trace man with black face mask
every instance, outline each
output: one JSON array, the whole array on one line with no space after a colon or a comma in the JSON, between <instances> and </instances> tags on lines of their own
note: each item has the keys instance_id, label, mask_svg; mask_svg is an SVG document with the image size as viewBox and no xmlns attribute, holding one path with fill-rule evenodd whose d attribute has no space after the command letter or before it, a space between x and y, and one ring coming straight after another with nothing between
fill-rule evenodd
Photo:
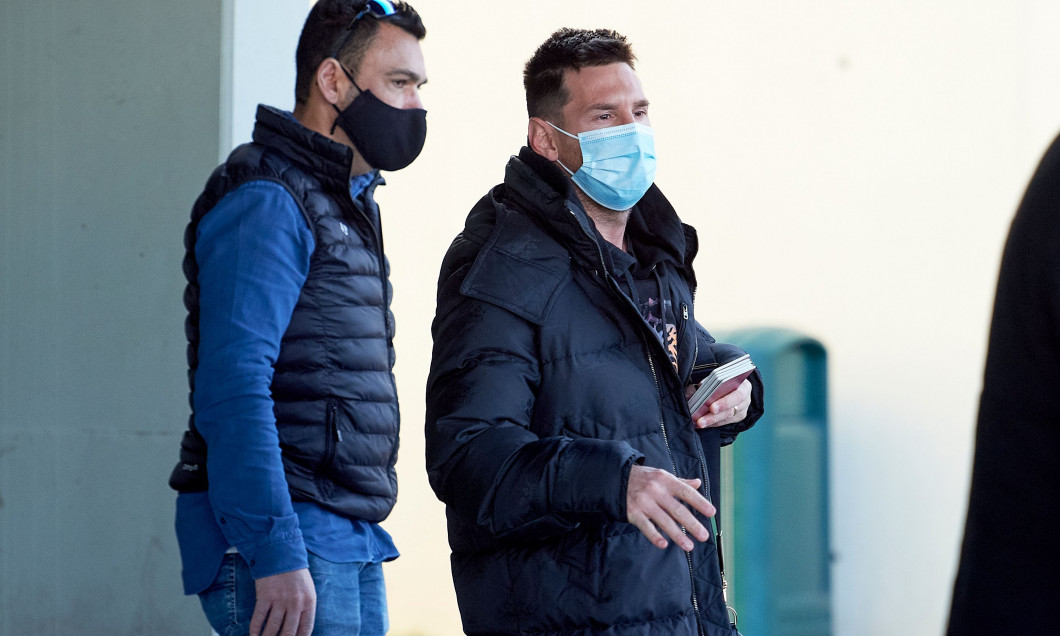
<instances>
[{"instance_id":1,"label":"man with black face mask","mask_svg":"<svg viewBox=\"0 0 1060 636\"><path fill-rule=\"evenodd\" d=\"M392 368L394 324L379 210L372 193L383 182L379 170L398 170L412 163L423 146L427 125L418 89L427 81L420 43L426 32L417 12L406 3L383 0L320 0L307 17L297 49L296 105L293 113L259 105L252 143L238 147L212 175L194 206L185 237L186 323L192 413L169 484L178 491L176 521L185 593L198 594L209 621L217 633L268 634L384 634L389 626L381 564L399 555L390 537L380 526L395 504L399 414Z\"/></svg>"}]
</instances>

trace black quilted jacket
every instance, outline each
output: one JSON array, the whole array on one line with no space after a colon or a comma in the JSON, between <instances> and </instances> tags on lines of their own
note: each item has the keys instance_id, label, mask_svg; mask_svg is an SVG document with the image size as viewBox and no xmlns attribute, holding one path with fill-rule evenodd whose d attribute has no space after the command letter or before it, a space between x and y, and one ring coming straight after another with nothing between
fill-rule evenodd
<instances>
[{"instance_id":1,"label":"black quilted jacket","mask_svg":"<svg viewBox=\"0 0 1060 636\"><path fill-rule=\"evenodd\" d=\"M640 259L662 269L677 316L679 368L675 371L657 337L608 272L601 237L568 190L567 179L544 160L525 148L507 167L505 181L477 203L442 264L433 334L434 350L427 390L427 469L432 488L446 505L454 581L465 631L470 634L730 634L713 539L687 555L672 543L665 551L652 546L625 517L625 490L631 466L637 462L708 482L717 503L718 448L762 415L761 383L757 375L750 417L736 429L695 431L683 395L692 375L741 354L735 347L718 345L696 324L692 309L695 281L690 263L698 247L695 231L684 224L654 185L634 210L628 227Z\"/></svg>"}]
</instances>

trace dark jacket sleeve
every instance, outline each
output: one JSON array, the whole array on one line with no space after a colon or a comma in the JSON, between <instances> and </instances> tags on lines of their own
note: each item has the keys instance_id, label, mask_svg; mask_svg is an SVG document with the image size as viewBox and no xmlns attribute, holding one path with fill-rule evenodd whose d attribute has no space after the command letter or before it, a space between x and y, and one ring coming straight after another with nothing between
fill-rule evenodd
<instances>
[{"instance_id":1,"label":"dark jacket sleeve","mask_svg":"<svg viewBox=\"0 0 1060 636\"><path fill-rule=\"evenodd\" d=\"M747 353L736 345L717 342L706 329L697 323L696 330L698 349L698 356L693 367L694 371L690 379L692 383L699 383L714 367L724 364ZM764 413L764 393L763 382L759 371L755 370L749 378L752 386L751 401L745 420L718 428L721 445L731 444L738 434L752 427Z\"/></svg>"},{"instance_id":2,"label":"dark jacket sleeve","mask_svg":"<svg viewBox=\"0 0 1060 636\"><path fill-rule=\"evenodd\" d=\"M428 478L437 496L464 520L472 521L493 537L520 540L541 538L563 532L584 521L625 521L626 487L631 466L643 457L625 442L536 435L531 429L534 405L541 379L536 324L490 303L460 294L460 284L467 270L466 265L440 281L437 314L433 325L434 351L427 389L426 452Z\"/></svg>"}]
</instances>

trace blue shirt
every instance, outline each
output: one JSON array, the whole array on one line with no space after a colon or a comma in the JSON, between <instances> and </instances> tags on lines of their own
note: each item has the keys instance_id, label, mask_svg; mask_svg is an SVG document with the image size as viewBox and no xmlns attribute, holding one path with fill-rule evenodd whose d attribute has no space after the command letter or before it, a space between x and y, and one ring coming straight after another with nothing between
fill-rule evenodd
<instances>
[{"instance_id":1,"label":"blue shirt","mask_svg":"<svg viewBox=\"0 0 1060 636\"><path fill-rule=\"evenodd\" d=\"M200 334L194 396L196 427L208 444L207 468L210 484L209 492L177 495L176 532L182 555L184 593L195 594L212 584L226 551L233 547L246 559L254 579L307 567L306 550L332 562L384 562L399 556L391 538L378 524L339 515L310 502L292 503L285 480L270 391L273 369L283 336L306 279L315 241L298 205L282 185L267 181L251 181L230 192L199 222L195 247L200 293ZM351 196L359 197L375 175L371 173L351 178Z\"/></svg>"}]
</instances>

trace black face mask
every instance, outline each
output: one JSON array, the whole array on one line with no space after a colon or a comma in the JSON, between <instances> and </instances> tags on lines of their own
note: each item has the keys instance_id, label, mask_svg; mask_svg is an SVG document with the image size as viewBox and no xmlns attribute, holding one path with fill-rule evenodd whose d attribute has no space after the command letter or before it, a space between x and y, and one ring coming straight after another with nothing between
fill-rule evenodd
<instances>
[{"instance_id":1,"label":"black face mask","mask_svg":"<svg viewBox=\"0 0 1060 636\"><path fill-rule=\"evenodd\" d=\"M369 91L360 89L344 67L344 72L360 93L344 110L332 105L339 114L331 130L337 125L345 132L357 149L371 166L380 170L395 171L406 167L414 161L421 151L426 138L426 110L417 108L413 109L396 108L381 101Z\"/></svg>"}]
</instances>

